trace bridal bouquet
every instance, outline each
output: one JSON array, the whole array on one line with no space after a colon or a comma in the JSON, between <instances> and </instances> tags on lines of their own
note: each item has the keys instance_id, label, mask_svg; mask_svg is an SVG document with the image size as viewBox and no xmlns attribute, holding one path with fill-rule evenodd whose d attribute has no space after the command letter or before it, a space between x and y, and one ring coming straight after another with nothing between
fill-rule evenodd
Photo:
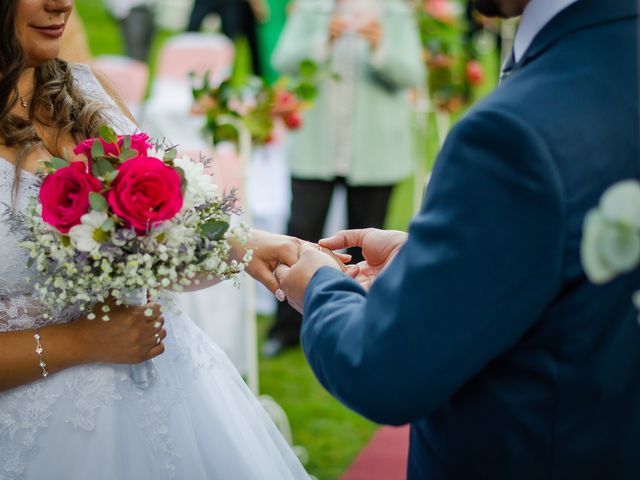
<instances>
[{"instance_id":1,"label":"bridal bouquet","mask_svg":"<svg viewBox=\"0 0 640 480\"><path fill-rule=\"evenodd\" d=\"M112 299L118 304L131 305L132 294L146 291L151 299L157 299L162 289L171 288L179 290L205 277L225 279L234 278L243 270L252 253L239 261L231 259L230 236L245 242L247 231L245 227L230 229L229 216L237 211L235 193L222 195L204 171L204 165L186 157L176 158L175 149L151 144L145 133L118 137L110 128L102 127L99 138L88 139L77 146L73 152L87 156L88 164L54 158L45 164L47 171L39 191L39 196L28 209L24 221L28 230L21 246L29 251L36 295L51 314L70 305L77 306L92 319L92 305ZM106 304L99 314L106 322L109 309ZM147 302L144 294L141 304Z\"/></svg>"}]
</instances>

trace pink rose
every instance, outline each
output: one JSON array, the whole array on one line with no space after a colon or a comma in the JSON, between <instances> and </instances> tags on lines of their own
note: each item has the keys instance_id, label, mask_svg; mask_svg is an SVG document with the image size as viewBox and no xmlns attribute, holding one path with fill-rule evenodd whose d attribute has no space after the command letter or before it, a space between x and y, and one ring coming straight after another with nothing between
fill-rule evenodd
<instances>
[{"instance_id":1,"label":"pink rose","mask_svg":"<svg viewBox=\"0 0 640 480\"><path fill-rule=\"evenodd\" d=\"M141 155L146 155L148 149L152 145L148 142L149 138L148 134L142 133L131 135L131 149L138 152ZM90 169L92 169L92 160L91 149L96 138L90 138L77 145L73 152L77 155L84 154L88 160ZM117 136L117 143L108 143L102 139L98 139L102 144L104 149L105 155L109 155L118 156L120 150L123 142L124 136Z\"/></svg>"},{"instance_id":2,"label":"pink rose","mask_svg":"<svg viewBox=\"0 0 640 480\"><path fill-rule=\"evenodd\" d=\"M451 1L452 0L426 0L425 5L425 9L429 15L438 20L444 23L451 23L455 22L456 13L455 11L455 7Z\"/></svg>"},{"instance_id":3,"label":"pink rose","mask_svg":"<svg viewBox=\"0 0 640 480\"><path fill-rule=\"evenodd\" d=\"M272 111L273 115L285 115L299 110L301 105L296 95L291 92L283 90L279 90L275 93L274 100L274 105Z\"/></svg>"},{"instance_id":4,"label":"pink rose","mask_svg":"<svg viewBox=\"0 0 640 480\"><path fill-rule=\"evenodd\" d=\"M42 219L47 223L53 226L63 233L67 234L71 227L80 224L80 219L89 209L89 192L101 192L102 186L100 181L88 173L86 165L82 162L73 162L68 166L60 169L50 174L45 178L39 193L40 201L42 205Z\"/></svg>"},{"instance_id":5,"label":"pink rose","mask_svg":"<svg viewBox=\"0 0 640 480\"><path fill-rule=\"evenodd\" d=\"M181 179L177 172L159 159L140 155L121 164L118 168L118 173L107 196L107 200L114 213L125 221L128 227L133 227L139 235L145 234L149 229L173 218L181 209L183 205L183 197L181 191Z\"/></svg>"}]
</instances>

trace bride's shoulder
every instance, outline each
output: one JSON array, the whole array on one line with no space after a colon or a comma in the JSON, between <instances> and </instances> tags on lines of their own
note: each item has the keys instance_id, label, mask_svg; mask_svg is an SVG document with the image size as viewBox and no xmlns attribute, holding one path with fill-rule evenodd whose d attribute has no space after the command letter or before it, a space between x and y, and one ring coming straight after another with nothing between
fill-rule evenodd
<instances>
[{"instance_id":1,"label":"bride's shoulder","mask_svg":"<svg viewBox=\"0 0 640 480\"><path fill-rule=\"evenodd\" d=\"M120 96L112 83L106 75L86 64L74 63L69 63L71 71L76 84L83 94L94 99L104 103L107 110L115 109L117 112L116 117L125 116L127 123L130 122L135 126L136 122L125 103ZM109 112L109 120L114 120L112 112ZM126 125L126 131L131 130L130 125Z\"/></svg>"}]
</instances>

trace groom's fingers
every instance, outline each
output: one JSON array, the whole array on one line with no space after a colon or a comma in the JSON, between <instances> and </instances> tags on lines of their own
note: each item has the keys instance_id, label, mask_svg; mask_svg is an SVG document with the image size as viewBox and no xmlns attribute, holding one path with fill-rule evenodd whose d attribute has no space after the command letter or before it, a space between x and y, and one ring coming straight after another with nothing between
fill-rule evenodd
<instances>
[{"instance_id":1,"label":"groom's fingers","mask_svg":"<svg viewBox=\"0 0 640 480\"><path fill-rule=\"evenodd\" d=\"M276 268L273 273L273 275L275 278L280 287L281 286L283 281L289 273L290 267L287 266L283 264L279 264Z\"/></svg>"},{"instance_id":2,"label":"groom's fingers","mask_svg":"<svg viewBox=\"0 0 640 480\"><path fill-rule=\"evenodd\" d=\"M367 229L357 229L353 230L346 230L340 231L331 237L319 241L319 245L334 250L353 247L361 247L365 236L367 232Z\"/></svg>"}]
</instances>

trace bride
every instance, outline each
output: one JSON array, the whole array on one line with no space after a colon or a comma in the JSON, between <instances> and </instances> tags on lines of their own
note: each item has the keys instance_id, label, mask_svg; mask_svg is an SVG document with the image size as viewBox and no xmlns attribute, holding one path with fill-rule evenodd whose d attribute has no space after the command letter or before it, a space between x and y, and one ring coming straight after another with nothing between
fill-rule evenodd
<instances>
[{"instance_id":1,"label":"bride","mask_svg":"<svg viewBox=\"0 0 640 480\"><path fill-rule=\"evenodd\" d=\"M53 319L45 320L29 286L26 254L18 248L19 234L13 231L6 216L0 219L0 449L0 479L109 480L159 480L173 478L183 480L308 479L304 469L223 352L186 318L170 309L162 314L158 304L127 308L112 306L110 322L78 318L72 305ZM133 133L135 126L87 67L69 64L57 59L60 39L72 8L73 0L1 0L0 13L0 205L15 212L23 211L27 202L38 192L37 172L43 159L70 152L78 141L96 135L100 124L107 123L120 133ZM255 274L266 276L274 269L274 250L297 252L296 240L255 232L251 245L260 247L251 268ZM153 358L158 372L157 382L145 391L135 387L129 377L127 365ZM153 309L153 317L143 315L147 308Z\"/></svg>"}]
</instances>

